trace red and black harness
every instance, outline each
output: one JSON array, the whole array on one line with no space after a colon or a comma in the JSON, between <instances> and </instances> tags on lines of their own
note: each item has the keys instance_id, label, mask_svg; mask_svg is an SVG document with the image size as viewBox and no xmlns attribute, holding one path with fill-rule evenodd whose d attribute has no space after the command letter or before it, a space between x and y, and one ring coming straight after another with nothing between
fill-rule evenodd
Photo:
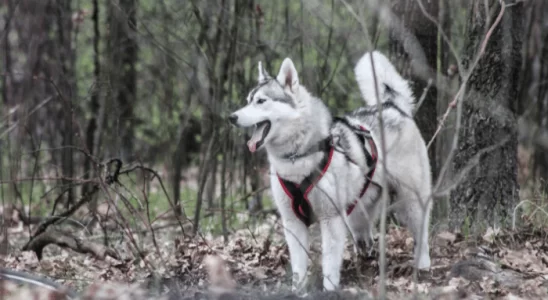
<instances>
[{"instance_id":1,"label":"red and black harness","mask_svg":"<svg viewBox=\"0 0 548 300\"><path fill-rule=\"evenodd\" d=\"M291 200L292 208L295 214L306 226L310 226L313 222L313 214L312 207L307 196L329 168L335 149L332 138L330 137L321 142L319 147L325 154L318 167L299 184L283 179L278 174L278 179L285 193ZM378 156L377 147L371 136L371 132L361 125L358 127L351 124L345 119L336 117L335 122L341 122L352 129L364 147L364 152L366 157L367 164L370 170L366 175L364 184L358 198L351 204L347 208L346 212L349 216L356 206L359 200L364 195L371 183L376 167ZM366 140L371 148L371 153L365 147ZM348 155L346 157L350 162L355 163Z\"/></svg>"}]
</instances>

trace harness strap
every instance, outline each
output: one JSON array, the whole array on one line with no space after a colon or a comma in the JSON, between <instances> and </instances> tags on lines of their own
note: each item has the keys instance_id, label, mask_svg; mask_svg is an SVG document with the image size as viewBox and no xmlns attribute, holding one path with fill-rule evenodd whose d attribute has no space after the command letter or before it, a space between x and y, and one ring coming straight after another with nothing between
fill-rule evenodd
<instances>
[{"instance_id":1,"label":"harness strap","mask_svg":"<svg viewBox=\"0 0 548 300\"><path fill-rule=\"evenodd\" d=\"M371 182L376 169L376 165L378 158L378 150L369 130L362 126L361 125L358 127L352 124L350 124L346 118L334 117L335 122L340 122L353 129L359 140L362 145L365 145L366 140L368 142L371 149L371 154L366 150L364 151L366 158L366 163L371 169L366 175L364 184L358 198L354 202L348 206L347 211L347 216L353 211L357 204L359 200L365 193L370 185ZM347 159L353 163L352 159L347 156Z\"/></svg>"},{"instance_id":2,"label":"harness strap","mask_svg":"<svg viewBox=\"0 0 548 300\"><path fill-rule=\"evenodd\" d=\"M308 227L313 223L313 211L309 200L308 195L312 189L323 176L328 169L330 165L334 151L334 147L329 143L329 151L323 158L318 167L299 184L283 179L277 174L279 182L287 196L291 199L291 203L292 209L297 217ZM364 195L371 183L376 169L376 165L378 158L378 153L376 145L371 135L371 132L361 125L359 127L351 125L346 119L340 118L335 118L335 121L343 122L354 131L364 148L367 140L371 149L371 153L365 149L364 152L366 156L367 165L372 169L366 174L364 184L358 198L351 204L347 208L346 212L349 216L356 206L359 200ZM347 157L348 160L352 161L348 156ZM327 140L331 143L330 139Z\"/></svg>"},{"instance_id":3,"label":"harness strap","mask_svg":"<svg viewBox=\"0 0 548 300\"><path fill-rule=\"evenodd\" d=\"M317 152L323 152L328 153L332 146L332 138L328 137L307 150L306 152L298 154L296 153L288 153L281 156L282 158L290 160L293 162L298 159L305 157ZM319 165L323 165L323 161L322 163Z\"/></svg>"},{"instance_id":4,"label":"harness strap","mask_svg":"<svg viewBox=\"0 0 548 300\"><path fill-rule=\"evenodd\" d=\"M372 168L366 175L365 182L363 187L360 193L358 198L356 198L354 202L348 207L346 212L348 216L353 211L357 204L359 199L364 195L371 183L374 174L376 169L376 165L378 158L378 153L376 145L373 140L371 136L370 131L360 125L360 130L367 135L358 134L358 136L365 146L365 139L367 139L371 149L371 154L367 151L365 151L367 160L367 164Z\"/></svg>"},{"instance_id":5,"label":"harness strap","mask_svg":"<svg viewBox=\"0 0 548 300\"><path fill-rule=\"evenodd\" d=\"M329 167L335 149L331 147L328 153L323 158L319 165L320 168L314 169L312 173L309 175L299 184L286 180L277 175L280 183L285 193L291 200L291 205L295 214L307 227L311 225L313 221L313 214L312 207L308 198L308 195L312 189L323 176Z\"/></svg>"}]
</instances>

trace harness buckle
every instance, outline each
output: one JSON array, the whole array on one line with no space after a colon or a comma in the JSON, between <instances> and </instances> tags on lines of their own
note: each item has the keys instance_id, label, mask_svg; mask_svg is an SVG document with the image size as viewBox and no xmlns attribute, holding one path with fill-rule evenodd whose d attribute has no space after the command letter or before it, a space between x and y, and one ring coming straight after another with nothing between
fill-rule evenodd
<instances>
[{"instance_id":1,"label":"harness buckle","mask_svg":"<svg viewBox=\"0 0 548 300\"><path fill-rule=\"evenodd\" d=\"M358 129L355 129L355 132L360 135L361 135L365 138L367 139L371 139L372 137L370 132Z\"/></svg>"},{"instance_id":2,"label":"harness buckle","mask_svg":"<svg viewBox=\"0 0 548 300\"><path fill-rule=\"evenodd\" d=\"M342 152L342 148L340 142L340 136L338 135L333 135L329 142L330 146L336 149L340 152Z\"/></svg>"}]
</instances>

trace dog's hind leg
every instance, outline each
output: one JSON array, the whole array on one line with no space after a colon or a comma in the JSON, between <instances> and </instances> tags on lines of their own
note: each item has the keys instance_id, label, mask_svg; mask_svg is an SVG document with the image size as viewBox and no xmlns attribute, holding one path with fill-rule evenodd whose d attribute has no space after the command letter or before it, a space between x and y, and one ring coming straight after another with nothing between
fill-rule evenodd
<instances>
[{"instance_id":1,"label":"dog's hind leg","mask_svg":"<svg viewBox=\"0 0 548 300\"><path fill-rule=\"evenodd\" d=\"M421 198L424 200L420 200L419 195L410 191L402 191L400 190L396 196L397 199L392 208L395 213L398 220L406 225L408 229L412 232L414 239L414 253L415 261L419 269L429 269L431 265L430 250L428 242L429 232L429 226L431 206L431 201L427 201L427 197Z\"/></svg>"},{"instance_id":2,"label":"dog's hind leg","mask_svg":"<svg viewBox=\"0 0 548 300\"><path fill-rule=\"evenodd\" d=\"M365 195L357 202L356 206L348 216L348 225L352 234L354 244L354 248L358 257L371 257L375 249L373 247L373 240L375 229L375 218L378 214L378 209L382 194L381 193L381 187L372 184Z\"/></svg>"},{"instance_id":3,"label":"dog's hind leg","mask_svg":"<svg viewBox=\"0 0 548 300\"><path fill-rule=\"evenodd\" d=\"M357 255L360 256L366 257L371 255L373 244L373 224L365 206L358 204L353 211L347 218L349 227L353 238L354 248Z\"/></svg>"},{"instance_id":4,"label":"dog's hind leg","mask_svg":"<svg viewBox=\"0 0 548 300\"><path fill-rule=\"evenodd\" d=\"M329 291L335 289L339 286L341 269L343 254L347 231L343 216L335 216L331 218L320 220L320 224L322 237L322 256L323 284L324 289Z\"/></svg>"}]
</instances>

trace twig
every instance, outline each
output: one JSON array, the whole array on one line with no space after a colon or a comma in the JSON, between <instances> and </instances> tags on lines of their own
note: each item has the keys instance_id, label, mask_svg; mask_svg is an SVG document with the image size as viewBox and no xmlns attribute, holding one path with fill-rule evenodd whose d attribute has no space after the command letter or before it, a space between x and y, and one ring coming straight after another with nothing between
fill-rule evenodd
<instances>
[{"instance_id":1,"label":"twig","mask_svg":"<svg viewBox=\"0 0 548 300\"><path fill-rule=\"evenodd\" d=\"M78 181L80 185L81 184L86 183L92 183L96 181L92 180L83 180L78 178L74 178L62 176L53 176L49 177L30 177L16 178L12 180L0 180L0 184L10 184L19 182L34 181L56 181L60 180L73 181Z\"/></svg>"},{"instance_id":2,"label":"twig","mask_svg":"<svg viewBox=\"0 0 548 300\"><path fill-rule=\"evenodd\" d=\"M260 193L271 187L269 186L265 186L250 192L243 196L239 199L239 202L242 202L248 198Z\"/></svg>"},{"instance_id":3,"label":"twig","mask_svg":"<svg viewBox=\"0 0 548 300\"><path fill-rule=\"evenodd\" d=\"M427 12L422 2L422 0L416 0L420 7L421 11L426 18L436 25L438 31L449 48L455 60L460 74L463 74L463 67L459 56L457 51L455 47L443 29L442 25L432 16Z\"/></svg>"},{"instance_id":4,"label":"twig","mask_svg":"<svg viewBox=\"0 0 548 300\"><path fill-rule=\"evenodd\" d=\"M46 231L49 226L63 221L73 214L82 206L87 203L92 199L92 195L96 193L100 189L96 184L89 192L82 196L82 199L69 209L61 214L60 213L59 218L52 218L48 219L40 224L37 229L35 233L27 243L22 249L24 251L30 250L29 246L34 239L35 239L41 234Z\"/></svg>"},{"instance_id":5,"label":"twig","mask_svg":"<svg viewBox=\"0 0 548 300\"><path fill-rule=\"evenodd\" d=\"M35 239L41 234L46 231L49 226L63 221L73 214L82 206L87 203L91 201L92 197L99 189L99 184L95 184L89 191L82 196L81 200L69 209L64 212L57 217L59 218L52 218L48 219L40 224L34 234L27 243L22 249L24 251L29 250L29 246L34 239ZM122 164L121 160L117 159L112 159L105 165L109 166L111 162L116 162L116 168L112 174L108 174L105 181L108 185L114 182L117 182L119 173L121 168Z\"/></svg>"},{"instance_id":6,"label":"twig","mask_svg":"<svg viewBox=\"0 0 548 300\"><path fill-rule=\"evenodd\" d=\"M432 85L432 79L428 79L427 86L425 87L421 96L415 107L413 115L416 115L417 112L423 103L426 98L426 96L428 93L428 92Z\"/></svg>"},{"instance_id":7,"label":"twig","mask_svg":"<svg viewBox=\"0 0 548 300\"><path fill-rule=\"evenodd\" d=\"M0 139L4 137L5 135L10 133L11 131L17 127L20 121L24 121L32 115L39 109L41 108L49 102L53 97L51 96L45 99L28 113L25 117L19 120L18 120L14 123L8 128L1 133L0 134Z\"/></svg>"},{"instance_id":8,"label":"twig","mask_svg":"<svg viewBox=\"0 0 548 300\"><path fill-rule=\"evenodd\" d=\"M388 193L388 189L384 188L382 189L380 222L379 253L380 251L379 264L380 272L379 277L379 281L381 281L379 294L383 300L386 296L386 287L385 283L386 275L386 223L387 207L389 199ZM375 95L377 99L377 105L379 108L378 117L380 132L381 148L382 158L381 162L384 172L382 172L381 181L381 186L386 186L387 180L387 171L386 142L382 114L383 108L381 104L380 95L378 89L378 85L375 67L373 57L373 55L370 55L373 77L374 79Z\"/></svg>"},{"instance_id":9,"label":"twig","mask_svg":"<svg viewBox=\"0 0 548 300\"><path fill-rule=\"evenodd\" d=\"M40 261L41 260L43 249L50 244L55 244L63 248L68 248L79 253L90 254L94 255L97 258L102 260L109 256L116 259L120 259L115 250L104 246L104 245L92 243L75 237L68 233L55 230L49 230L35 237L26 247L23 251L34 251Z\"/></svg>"},{"instance_id":10,"label":"twig","mask_svg":"<svg viewBox=\"0 0 548 300\"><path fill-rule=\"evenodd\" d=\"M535 210L529 215L533 216L537 211L538 210L542 212L545 216L548 216L548 212L545 209L529 200L524 200L519 203L518 204L514 209L512 217L512 230L515 230L516 228L516 215L518 208L527 203L528 204L535 207Z\"/></svg>"},{"instance_id":11,"label":"twig","mask_svg":"<svg viewBox=\"0 0 548 300\"><path fill-rule=\"evenodd\" d=\"M379 299L386 299L386 284L385 280L386 276L386 245L385 241L386 233L386 215L388 199L388 193L387 189L382 189L382 197L380 217L380 226L379 249L380 254L379 261ZM387 170L386 165L386 141L382 115L382 105L380 105L380 100L375 66L373 56L370 54L370 61L372 68L372 73L373 75L375 96L377 100L377 104L380 108L377 117L379 124L380 134L380 150L382 157L381 163L383 170ZM340 0L351 14L360 24L364 32L366 41L368 42L369 48L372 48L372 44L368 29L362 17L358 16L345 0ZM382 172L382 174L380 182L381 186L386 186L387 179L386 176L386 172Z\"/></svg>"},{"instance_id":12,"label":"twig","mask_svg":"<svg viewBox=\"0 0 548 300\"><path fill-rule=\"evenodd\" d=\"M28 226L38 224L52 218L56 219L60 219L62 217L54 216L44 217L30 216L26 215L22 210L16 207L12 208L18 213L18 217L24 225ZM64 218L65 221L67 221L67 224L76 227L81 228L87 231L86 227L83 223L87 222L83 220L79 220L72 218ZM89 230L88 233L90 233Z\"/></svg>"},{"instance_id":13,"label":"twig","mask_svg":"<svg viewBox=\"0 0 548 300\"><path fill-rule=\"evenodd\" d=\"M132 168L120 172L120 175L124 175L129 173L137 169L142 169L140 170L146 171L152 174L153 176L151 179L157 178L161 188L165 195L172 209L176 209L175 205L172 201L167 191L161 178L158 173L154 170L150 168L140 165L139 165ZM181 230L185 233L184 225L180 220L179 218L176 218L180 226ZM184 221L188 221L190 222L191 221L187 218L188 219Z\"/></svg>"}]
</instances>

